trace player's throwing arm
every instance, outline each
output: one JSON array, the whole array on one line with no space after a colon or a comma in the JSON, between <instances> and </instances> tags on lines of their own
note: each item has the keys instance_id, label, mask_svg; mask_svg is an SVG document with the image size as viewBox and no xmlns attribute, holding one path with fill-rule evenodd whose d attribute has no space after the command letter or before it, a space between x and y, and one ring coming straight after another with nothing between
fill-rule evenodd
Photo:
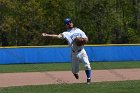
<instances>
[{"instance_id":1,"label":"player's throwing arm","mask_svg":"<svg viewBox=\"0 0 140 93\"><path fill-rule=\"evenodd\" d=\"M58 38L62 38L62 35L60 33L59 35L53 34L42 33L42 36L45 37L51 37Z\"/></svg>"}]
</instances>

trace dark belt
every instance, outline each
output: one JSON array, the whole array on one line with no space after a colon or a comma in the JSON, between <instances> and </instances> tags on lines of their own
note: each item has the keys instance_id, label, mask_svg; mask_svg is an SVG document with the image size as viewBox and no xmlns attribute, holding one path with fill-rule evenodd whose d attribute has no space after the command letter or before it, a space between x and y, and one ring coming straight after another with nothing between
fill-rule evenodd
<instances>
[{"instance_id":1,"label":"dark belt","mask_svg":"<svg viewBox=\"0 0 140 93\"><path fill-rule=\"evenodd\" d=\"M82 49L78 50L75 50L77 51L72 50L73 53L78 52L80 52Z\"/></svg>"}]
</instances>

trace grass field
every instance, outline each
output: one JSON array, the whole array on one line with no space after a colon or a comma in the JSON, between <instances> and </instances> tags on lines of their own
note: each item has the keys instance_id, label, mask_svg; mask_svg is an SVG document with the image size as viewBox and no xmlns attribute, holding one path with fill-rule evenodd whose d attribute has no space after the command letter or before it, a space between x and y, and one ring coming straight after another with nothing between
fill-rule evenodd
<instances>
[{"instance_id":1,"label":"grass field","mask_svg":"<svg viewBox=\"0 0 140 93\"><path fill-rule=\"evenodd\" d=\"M16 64L4 65L0 65L0 73L16 72L34 72L38 71L36 72L40 71L38 72L43 71L60 71L71 70L71 64L69 63L53 63L49 64ZM122 69L129 68L140 68L140 62L93 62L92 61L91 66L93 70L106 69L117 69L124 68ZM80 65L80 69L84 69L82 62Z\"/></svg>"},{"instance_id":2,"label":"grass field","mask_svg":"<svg viewBox=\"0 0 140 93\"><path fill-rule=\"evenodd\" d=\"M31 86L15 87L4 88L0 88L0 93L139 93L140 89L140 81L122 81L120 82L107 82L97 83L93 83L89 85L85 84L66 84L50 85L41 85Z\"/></svg>"},{"instance_id":3,"label":"grass field","mask_svg":"<svg viewBox=\"0 0 140 93\"><path fill-rule=\"evenodd\" d=\"M16 87L0 88L0 93L139 93L140 89L140 80L136 80L138 81L133 81L109 82L92 83L89 85L83 84L85 83L77 84L66 84L48 85L42 85L26 86ZM0 65L0 73L15 72L27 72L44 71L62 71L69 70L71 69L70 65L71 67L70 63L55 63L51 64L20 64L4 65ZM92 62L91 65L93 70L104 69L117 69L136 68L140 68L140 62ZM80 64L80 69L84 69L82 64Z\"/></svg>"}]
</instances>

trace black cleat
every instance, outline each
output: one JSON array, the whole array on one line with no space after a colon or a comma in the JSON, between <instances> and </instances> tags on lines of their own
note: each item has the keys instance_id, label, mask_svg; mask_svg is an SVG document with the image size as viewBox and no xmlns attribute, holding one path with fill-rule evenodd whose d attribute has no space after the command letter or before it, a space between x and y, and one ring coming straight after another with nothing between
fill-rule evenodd
<instances>
[{"instance_id":1,"label":"black cleat","mask_svg":"<svg viewBox=\"0 0 140 93\"><path fill-rule=\"evenodd\" d=\"M91 79L87 79L87 84L90 84L91 83Z\"/></svg>"},{"instance_id":2,"label":"black cleat","mask_svg":"<svg viewBox=\"0 0 140 93\"><path fill-rule=\"evenodd\" d=\"M78 74L74 74L75 78L78 79L79 79L79 75Z\"/></svg>"}]
</instances>

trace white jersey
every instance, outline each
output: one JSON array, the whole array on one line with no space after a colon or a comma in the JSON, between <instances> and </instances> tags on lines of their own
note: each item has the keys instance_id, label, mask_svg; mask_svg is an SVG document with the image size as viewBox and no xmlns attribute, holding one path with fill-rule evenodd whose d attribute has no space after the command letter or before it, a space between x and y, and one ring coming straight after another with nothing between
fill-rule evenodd
<instances>
[{"instance_id":1,"label":"white jersey","mask_svg":"<svg viewBox=\"0 0 140 93\"><path fill-rule=\"evenodd\" d=\"M74 40L76 37L80 37L87 38L86 34L81 30L79 28L73 27L75 28L69 29L65 32L61 33L64 39L65 39L69 42L68 43L72 50L76 51L77 50L83 49L84 46L77 46L74 41Z\"/></svg>"}]
</instances>

